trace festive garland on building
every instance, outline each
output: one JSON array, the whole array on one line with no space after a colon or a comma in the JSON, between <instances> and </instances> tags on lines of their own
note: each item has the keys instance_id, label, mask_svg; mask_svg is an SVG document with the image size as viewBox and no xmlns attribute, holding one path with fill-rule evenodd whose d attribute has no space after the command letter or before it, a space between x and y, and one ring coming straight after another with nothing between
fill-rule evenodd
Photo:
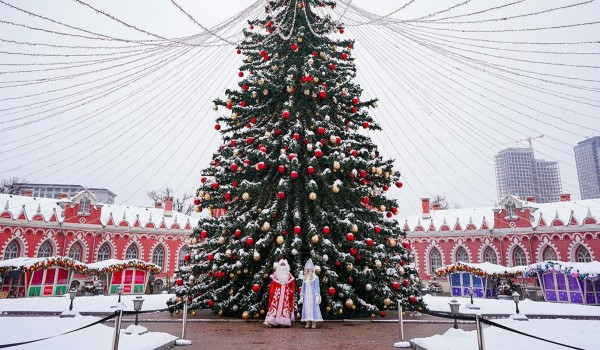
<instances>
[{"instance_id":1,"label":"festive garland on building","mask_svg":"<svg viewBox=\"0 0 600 350\"><path fill-rule=\"evenodd\" d=\"M130 268L134 268L148 271L152 273L157 274L161 272L161 268L156 265L152 263L147 263L141 260L134 259L112 264L101 268L89 267L89 274L95 274L99 275L121 271Z\"/></svg>"},{"instance_id":2,"label":"festive garland on building","mask_svg":"<svg viewBox=\"0 0 600 350\"><path fill-rule=\"evenodd\" d=\"M460 262L456 262L456 263L439 268L435 270L435 275L439 277L444 277L450 274L458 272L467 272L479 277L496 279L499 278L516 278L522 276L522 272L518 272L516 271L512 272L508 270L500 273L496 272L490 273L479 268L474 267Z\"/></svg>"},{"instance_id":3,"label":"festive garland on building","mask_svg":"<svg viewBox=\"0 0 600 350\"><path fill-rule=\"evenodd\" d=\"M41 269L45 269L53 267L59 267L74 271L78 273L84 274L88 273L88 266L74 259L67 257L56 256L52 257L44 258L42 260L32 259L37 261L33 262L24 260L20 263L0 267L0 275L10 271L19 270L23 272L32 272Z\"/></svg>"}]
</instances>

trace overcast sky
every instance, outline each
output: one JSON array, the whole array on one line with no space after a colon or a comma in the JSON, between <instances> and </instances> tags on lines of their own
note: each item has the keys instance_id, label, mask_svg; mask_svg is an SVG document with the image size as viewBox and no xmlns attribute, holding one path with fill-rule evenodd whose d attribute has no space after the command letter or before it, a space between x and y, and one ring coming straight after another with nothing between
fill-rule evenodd
<instances>
[{"instance_id":1,"label":"overcast sky","mask_svg":"<svg viewBox=\"0 0 600 350\"><path fill-rule=\"evenodd\" d=\"M543 45L538 43L599 41L600 25L589 25L546 30L509 31L515 29L561 26L600 20L600 5L596 2L532 16L523 15L585 1L523 1L497 10L445 21L477 21L522 15L517 19L458 24L412 23L383 26L383 22L348 27L345 35L356 39L357 81L363 88L365 97L380 98L380 107L371 112L385 131L369 133L384 155L395 159L406 186L390 193L400 201L401 216L420 211L420 198L440 194L463 207L490 206L497 200L493 156L498 151L528 137L545 134L532 142L539 158L560 161L564 192L580 195L572 147L581 140L600 133L599 69L574 66L598 66L598 44ZM213 130L215 114L211 101L224 95L225 88L235 88L241 59L232 46L211 46L158 50L141 54L145 47L126 47L132 43L96 40L57 34L0 23L0 112L0 178L25 177L32 182L81 184L91 187L106 187L118 194L117 203L132 205L151 205L144 192L170 186L180 193L195 192L202 170L219 144L219 134ZM178 38L203 32L168 0L89 1L90 5L133 26L163 37ZM6 0L10 4L57 21L96 33L128 40L152 40L156 39L111 20L72 0ZM254 3L246 0L201 1L177 0L200 24L211 27L233 17L234 21L217 33L231 41L238 37L245 18L259 15L258 11L238 13ZM25 14L0 4L0 20L58 32L94 36ZM404 20L420 18L464 2L455 0L433 1L418 0L389 17ZM515 1L473 1L428 19L468 14ZM352 4L383 17L408 1L354 0ZM368 21L350 9L343 19L348 25ZM55 48L11 43L7 41L76 46L83 48ZM500 43L496 41L537 42L533 45ZM119 49L89 49L82 46L123 47ZM345 5L340 3L333 17L339 16ZM212 44L224 43L211 37Z\"/></svg>"}]
</instances>

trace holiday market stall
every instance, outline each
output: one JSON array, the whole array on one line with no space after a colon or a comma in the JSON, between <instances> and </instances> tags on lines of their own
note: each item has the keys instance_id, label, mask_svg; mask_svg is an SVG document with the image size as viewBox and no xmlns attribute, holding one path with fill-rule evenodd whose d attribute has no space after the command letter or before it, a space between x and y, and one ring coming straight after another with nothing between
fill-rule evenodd
<instances>
[{"instance_id":1,"label":"holiday market stall","mask_svg":"<svg viewBox=\"0 0 600 350\"><path fill-rule=\"evenodd\" d=\"M546 301L554 302L572 303L594 305L600 305L600 262L594 261L587 263L561 262L555 261L546 261L529 265L526 271L527 276L537 276L543 292Z\"/></svg>"},{"instance_id":2,"label":"holiday market stall","mask_svg":"<svg viewBox=\"0 0 600 350\"><path fill-rule=\"evenodd\" d=\"M143 294L147 285L149 273L158 274L161 270L157 265L136 259L126 260L109 259L88 265L91 274L100 276L104 286L105 293L112 294L118 293L118 287L122 285L124 294Z\"/></svg>"},{"instance_id":3,"label":"holiday market stall","mask_svg":"<svg viewBox=\"0 0 600 350\"><path fill-rule=\"evenodd\" d=\"M7 292L9 297L42 296L52 296L63 295L67 292L74 274L87 272L87 266L79 261L66 257L54 256L56 257L38 258L17 258L0 261L0 275L3 281L2 288L2 292Z\"/></svg>"},{"instance_id":4,"label":"holiday market stall","mask_svg":"<svg viewBox=\"0 0 600 350\"><path fill-rule=\"evenodd\" d=\"M450 291L452 296L469 296L469 289L473 287L473 297L486 298L495 298L499 293L500 281L509 281L507 283L512 284L512 279L523 276L523 267L516 267L510 268L486 262L477 264L471 263L456 262L456 263L439 268L435 272L436 276L441 277L449 276Z\"/></svg>"}]
</instances>

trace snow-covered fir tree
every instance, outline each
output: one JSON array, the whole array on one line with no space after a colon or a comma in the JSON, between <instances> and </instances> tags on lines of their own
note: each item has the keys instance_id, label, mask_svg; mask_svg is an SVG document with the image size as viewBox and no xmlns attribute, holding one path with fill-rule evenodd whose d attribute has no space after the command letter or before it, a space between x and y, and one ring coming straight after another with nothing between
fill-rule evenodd
<instances>
[{"instance_id":1,"label":"snow-covered fir tree","mask_svg":"<svg viewBox=\"0 0 600 350\"><path fill-rule=\"evenodd\" d=\"M352 81L356 73L352 50L355 42L344 38L344 27L325 14L336 3L317 0L276 0L268 2L265 19L250 22L244 32L245 38L236 51L245 60L239 71L239 89L226 91L226 99L215 99L215 109L220 113L215 128L221 132L223 142L204 172L195 204L203 210L225 209L225 215L202 219L192 234L190 252L175 281L178 297L189 301L191 309L210 308L219 315L264 318L273 264L283 257L289 261L294 276L298 277L307 259L312 258L321 281L322 313L325 318L374 316L383 315L401 299L404 309L425 308L417 287L418 273L414 266L409 244L394 217L397 212L396 202L384 196L390 186L403 186L390 160L384 160L371 140L360 129L380 130L368 112L376 106L376 100L361 100L362 89Z\"/></svg>"}]
</instances>

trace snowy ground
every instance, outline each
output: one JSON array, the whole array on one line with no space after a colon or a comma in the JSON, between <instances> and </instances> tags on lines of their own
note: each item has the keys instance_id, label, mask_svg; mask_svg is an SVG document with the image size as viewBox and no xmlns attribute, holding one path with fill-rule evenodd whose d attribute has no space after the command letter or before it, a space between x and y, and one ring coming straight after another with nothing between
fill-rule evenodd
<instances>
[{"instance_id":1,"label":"snowy ground","mask_svg":"<svg viewBox=\"0 0 600 350\"><path fill-rule=\"evenodd\" d=\"M0 345L37 339L63 333L81 327L100 319L96 317L78 315L73 318L45 317L0 317L0 329L4 330L0 339ZM112 343L114 327L99 324L80 331L42 341L10 348L19 350L32 349L66 349L104 350L112 348ZM142 335L132 334L125 334L122 329L119 344L119 350L140 350L153 349L173 341L178 338L167 333L149 332Z\"/></svg>"},{"instance_id":2,"label":"snowy ground","mask_svg":"<svg viewBox=\"0 0 600 350\"><path fill-rule=\"evenodd\" d=\"M69 309L70 300L68 295L60 297L40 297L9 299L0 299L0 313L7 311L26 311L61 312ZM86 296L76 297L73 304L73 311L80 312L103 312L110 313L115 311L110 307L117 303L118 295L112 296ZM174 295L170 294L156 294L154 295L142 295L144 301L142 307L142 311L151 310L158 310L166 308L166 301ZM123 295L122 300L127 306L124 310L129 311L133 311L133 304L132 300L137 296L129 295Z\"/></svg>"},{"instance_id":3,"label":"snowy ground","mask_svg":"<svg viewBox=\"0 0 600 350\"><path fill-rule=\"evenodd\" d=\"M528 315L549 315L572 316L600 316L600 307L596 306L579 305L562 303L536 302L526 299L519 302L520 313ZM467 314L504 314L509 315L515 313L515 303L511 300L483 299L474 298L474 304L480 307L480 310L474 310L466 308L467 304L470 304L470 298L461 298L455 298L461 305L459 309L460 313ZM430 310L436 311L449 312L450 308L448 304L452 299L451 297L442 297L426 295L424 299ZM0 302L0 310L2 304Z\"/></svg>"},{"instance_id":4,"label":"snowy ground","mask_svg":"<svg viewBox=\"0 0 600 350\"><path fill-rule=\"evenodd\" d=\"M600 321L574 320L558 319L554 320L534 319L527 321L520 321L509 319L502 319L495 322L522 332L568 345L590 350L600 348L600 340L597 336ZM494 327L485 326L484 331L485 350L561 350L567 348L517 334ZM424 338L412 339L412 342L428 350L478 350L476 331L466 331L450 328L445 334Z\"/></svg>"}]
</instances>

